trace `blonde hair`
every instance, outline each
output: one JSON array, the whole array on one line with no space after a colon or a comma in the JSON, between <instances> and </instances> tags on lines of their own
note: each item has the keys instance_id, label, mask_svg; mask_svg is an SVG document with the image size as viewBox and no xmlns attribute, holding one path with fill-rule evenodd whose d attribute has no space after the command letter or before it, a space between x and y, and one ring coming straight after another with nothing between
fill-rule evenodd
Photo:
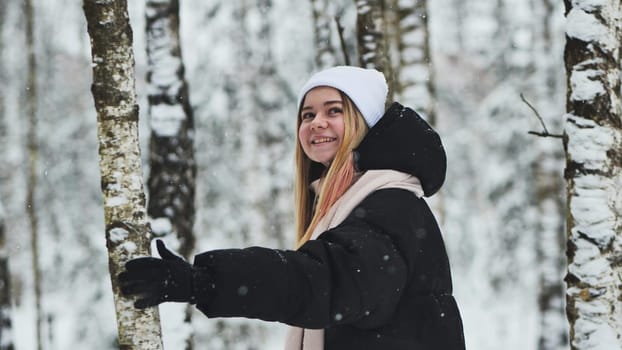
<instances>
[{"instance_id":1,"label":"blonde hair","mask_svg":"<svg viewBox=\"0 0 622 350\"><path fill-rule=\"evenodd\" d=\"M302 148L299 137L296 131L296 137L295 164L296 164L295 187L296 246L298 248L311 238L313 232L318 223L330 208L346 191L352 184L354 180L355 170L353 158L353 151L360 143L369 130L362 115L347 95L339 90L343 103L344 135L337 153L322 177L316 201L310 191L310 174L312 161L307 156ZM299 109L297 117L297 131L300 129L301 119Z\"/></svg>"}]
</instances>

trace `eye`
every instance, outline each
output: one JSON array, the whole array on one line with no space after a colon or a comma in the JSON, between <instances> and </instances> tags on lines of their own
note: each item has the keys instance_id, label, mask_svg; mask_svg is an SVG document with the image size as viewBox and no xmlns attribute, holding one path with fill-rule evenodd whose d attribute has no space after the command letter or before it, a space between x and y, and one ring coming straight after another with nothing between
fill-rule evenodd
<instances>
[{"instance_id":1,"label":"eye","mask_svg":"<svg viewBox=\"0 0 622 350\"><path fill-rule=\"evenodd\" d=\"M301 120L306 120L313 119L315 116L315 114L310 112L306 112L301 114Z\"/></svg>"},{"instance_id":2,"label":"eye","mask_svg":"<svg viewBox=\"0 0 622 350\"><path fill-rule=\"evenodd\" d=\"M330 115L338 114L343 113L343 112L342 108L336 107L332 107L334 108L330 108L328 112L329 112Z\"/></svg>"}]
</instances>

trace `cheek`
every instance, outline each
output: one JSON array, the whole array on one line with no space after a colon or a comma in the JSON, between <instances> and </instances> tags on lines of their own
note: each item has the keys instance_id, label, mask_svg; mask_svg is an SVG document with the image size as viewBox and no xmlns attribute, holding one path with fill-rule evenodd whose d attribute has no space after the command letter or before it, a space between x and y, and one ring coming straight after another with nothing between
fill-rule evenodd
<instances>
[{"instance_id":1,"label":"cheek","mask_svg":"<svg viewBox=\"0 0 622 350\"><path fill-rule=\"evenodd\" d=\"M298 137L300 145L306 150L307 145L306 144L305 140L309 139L308 138L309 132L309 128L308 128L303 125L301 125L301 126L298 130Z\"/></svg>"},{"instance_id":2,"label":"cheek","mask_svg":"<svg viewBox=\"0 0 622 350\"><path fill-rule=\"evenodd\" d=\"M342 120L335 126L335 130L339 137L339 139L343 140L344 135L345 131L345 124L343 120Z\"/></svg>"},{"instance_id":3,"label":"cheek","mask_svg":"<svg viewBox=\"0 0 622 350\"><path fill-rule=\"evenodd\" d=\"M298 130L298 136L300 140L301 144L307 134L306 127L305 129L304 125L301 125Z\"/></svg>"}]
</instances>

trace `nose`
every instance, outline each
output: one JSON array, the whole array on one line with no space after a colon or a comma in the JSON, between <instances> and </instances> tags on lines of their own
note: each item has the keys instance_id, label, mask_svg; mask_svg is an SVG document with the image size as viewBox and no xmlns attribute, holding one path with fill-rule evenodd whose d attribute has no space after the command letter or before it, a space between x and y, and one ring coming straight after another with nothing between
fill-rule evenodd
<instances>
[{"instance_id":1,"label":"nose","mask_svg":"<svg viewBox=\"0 0 622 350\"><path fill-rule=\"evenodd\" d=\"M319 113L313 119L311 123L311 130L322 129L327 127L328 123L327 119L326 118L323 114Z\"/></svg>"}]
</instances>

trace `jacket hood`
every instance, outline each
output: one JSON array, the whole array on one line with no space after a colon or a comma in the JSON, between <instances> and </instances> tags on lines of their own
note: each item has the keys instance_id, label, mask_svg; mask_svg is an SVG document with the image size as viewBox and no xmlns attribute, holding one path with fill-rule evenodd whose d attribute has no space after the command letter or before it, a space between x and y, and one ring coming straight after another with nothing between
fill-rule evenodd
<instances>
[{"instance_id":1,"label":"jacket hood","mask_svg":"<svg viewBox=\"0 0 622 350\"><path fill-rule=\"evenodd\" d=\"M416 176L421 181L425 196L430 196L437 192L444 182L446 173L446 154L439 135L432 127L413 110L398 103L394 102L387 110L378 123L371 128L355 152L355 165L359 171L386 169L396 170Z\"/></svg>"}]
</instances>

